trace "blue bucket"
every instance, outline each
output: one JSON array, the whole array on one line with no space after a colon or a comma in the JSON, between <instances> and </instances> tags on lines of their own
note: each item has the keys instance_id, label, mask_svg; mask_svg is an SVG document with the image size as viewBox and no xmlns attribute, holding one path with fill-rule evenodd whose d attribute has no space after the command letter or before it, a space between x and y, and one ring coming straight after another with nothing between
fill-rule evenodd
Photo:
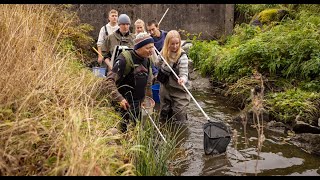
<instances>
[{"instance_id":1,"label":"blue bucket","mask_svg":"<svg viewBox=\"0 0 320 180\"><path fill-rule=\"evenodd\" d=\"M97 67L93 67L92 70L95 76L100 77L105 77L106 69L106 68Z\"/></svg>"},{"instance_id":2,"label":"blue bucket","mask_svg":"<svg viewBox=\"0 0 320 180\"><path fill-rule=\"evenodd\" d=\"M160 84L155 84L151 86L152 90L153 99L156 103L160 103L160 98L159 94L160 88Z\"/></svg>"}]
</instances>

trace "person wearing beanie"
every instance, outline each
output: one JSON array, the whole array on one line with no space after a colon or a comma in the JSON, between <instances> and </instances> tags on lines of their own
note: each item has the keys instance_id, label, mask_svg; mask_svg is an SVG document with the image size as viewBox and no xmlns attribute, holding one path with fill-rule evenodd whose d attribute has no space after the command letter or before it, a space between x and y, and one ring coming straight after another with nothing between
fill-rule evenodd
<instances>
[{"instance_id":1,"label":"person wearing beanie","mask_svg":"<svg viewBox=\"0 0 320 180\"><path fill-rule=\"evenodd\" d=\"M120 45L121 46L126 46L129 48L133 48L134 44L133 39L134 41L135 35L129 31L129 28L131 24L131 21L128 15L124 14L121 14L118 18L118 22L119 28L115 32L108 36L105 42L106 54L104 58L107 65L108 63L108 70L111 70L113 65L112 63L111 65L111 58L114 50L116 46Z\"/></svg>"},{"instance_id":2,"label":"person wearing beanie","mask_svg":"<svg viewBox=\"0 0 320 180\"><path fill-rule=\"evenodd\" d=\"M121 14L118 19L118 23L119 25L122 24L129 24L130 26L131 22L131 21L128 15L124 14Z\"/></svg>"},{"instance_id":3,"label":"person wearing beanie","mask_svg":"<svg viewBox=\"0 0 320 180\"><path fill-rule=\"evenodd\" d=\"M152 37L148 35L146 34L148 33L141 33L135 38L134 43L135 43L134 46L134 50L138 50L139 49L147 44L152 43L154 43L154 41Z\"/></svg>"},{"instance_id":4,"label":"person wearing beanie","mask_svg":"<svg viewBox=\"0 0 320 180\"><path fill-rule=\"evenodd\" d=\"M154 83L156 79L155 77L157 76L158 70L154 64L155 64L155 60L157 59L157 55L154 49L153 52L150 58L150 59L152 63L152 73L154 77L152 81L153 83L151 84L155 84ZM142 44L142 43L138 43L138 45L135 41L135 45L134 47L136 50L137 46L141 46ZM147 33L143 31L143 32L140 33L140 37L142 35L146 35ZM146 40L151 41L150 38L154 39L150 36L146 36L149 38ZM148 41L143 41L144 44L145 43ZM134 40L137 41L137 40L138 39ZM154 40L153 41L154 43Z\"/></svg>"},{"instance_id":5,"label":"person wearing beanie","mask_svg":"<svg viewBox=\"0 0 320 180\"><path fill-rule=\"evenodd\" d=\"M106 67L107 65L103 60L103 56L107 55L106 54L106 50L104 44L107 37L107 36L111 34L119 28L118 23L118 11L114 9L113 9L108 12L108 21L109 21L105 26L101 27L98 38L97 44L98 52L99 52L98 57L98 62L101 66L102 67Z\"/></svg>"},{"instance_id":6,"label":"person wearing beanie","mask_svg":"<svg viewBox=\"0 0 320 180\"><path fill-rule=\"evenodd\" d=\"M156 65L158 66L159 70L157 78L160 83L160 120L165 121L171 119L179 121L183 121L187 120L187 114L186 109L190 102L190 97L182 85L187 83L188 79L188 58L186 52L182 49L181 44L181 37L178 31L174 30L170 30L165 39L163 48L158 58ZM167 65L168 63L172 69L173 69L179 78L177 79L170 69ZM166 61L167 63L163 62Z\"/></svg>"},{"instance_id":7,"label":"person wearing beanie","mask_svg":"<svg viewBox=\"0 0 320 180\"><path fill-rule=\"evenodd\" d=\"M106 85L107 91L110 95L111 100L113 104L118 105L121 114L123 118L120 124L120 130L125 133L130 120L135 123L138 118L140 118L140 106L146 96L151 96L151 88L153 76L151 66L152 66L152 62L150 58L154 50L154 40L149 34L145 33L139 33L134 40L134 45L133 50L128 50L124 51L115 59L115 63L112 69L108 74L106 78Z\"/></svg>"}]
</instances>

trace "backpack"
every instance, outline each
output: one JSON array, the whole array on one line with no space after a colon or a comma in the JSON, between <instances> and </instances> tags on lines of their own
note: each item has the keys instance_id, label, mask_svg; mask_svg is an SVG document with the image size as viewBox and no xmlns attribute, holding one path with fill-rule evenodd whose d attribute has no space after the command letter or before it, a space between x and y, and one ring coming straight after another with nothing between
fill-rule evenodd
<instances>
[{"instance_id":1,"label":"backpack","mask_svg":"<svg viewBox=\"0 0 320 180\"><path fill-rule=\"evenodd\" d=\"M170 72L168 72L164 70L160 67L158 71L157 80L162 83L165 84L169 81L169 76L174 73ZM178 76L179 74L179 69L176 68L176 66L181 62L179 61L174 63L172 68L175 72ZM179 58L180 59L182 55L186 54L186 52L182 52ZM177 80L175 76L172 77L176 80Z\"/></svg>"},{"instance_id":2,"label":"backpack","mask_svg":"<svg viewBox=\"0 0 320 180\"><path fill-rule=\"evenodd\" d=\"M135 68L135 66L133 62L132 56L130 52L131 51L124 50L121 54L123 55L126 61L126 64L124 72L123 77L127 76L130 72L132 68ZM152 64L151 64L152 62L150 58L148 58L149 62L150 62L149 65L149 76L153 75L152 74Z\"/></svg>"}]
</instances>

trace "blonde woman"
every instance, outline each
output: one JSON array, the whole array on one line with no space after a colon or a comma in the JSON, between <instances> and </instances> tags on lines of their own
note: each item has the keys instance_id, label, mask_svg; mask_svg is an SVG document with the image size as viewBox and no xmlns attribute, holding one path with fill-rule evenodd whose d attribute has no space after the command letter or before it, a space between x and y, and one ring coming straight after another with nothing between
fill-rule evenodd
<instances>
[{"instance_id":1,"label":"blonde woman","mask_svg":"<svg viewBox=\"0 0 320 180\"><path fill-rule=\"evenodd\" d=\"M188 58L186 53L181 47L181 38L179 33L175 30L168 31L168 33L164 41L164 45L162 51L160 52L162 56L171 67L175 71L179 78L177 80L176 78L167 65L159 55L157 61L157 65L159 68L158 76L157 78L160 83L160 118L161 120L174 118L178 121L182 121L187 120L187 116L186 109L190 102L190 96L183 87L182 84L186 84L188 80Z\"/></svg>"},{"instance_id":2,"label":"blonde woman","mask_svg":"<svg viewBox=\"0 0 320 180\"><path fill-rule=\"evenodd\" d=\"M139 19L137 19L134 24L135 26L135 35L139 34L141 32L146 32L145 29L145 24L143 20Z\"/></svg>"}]
</instances>

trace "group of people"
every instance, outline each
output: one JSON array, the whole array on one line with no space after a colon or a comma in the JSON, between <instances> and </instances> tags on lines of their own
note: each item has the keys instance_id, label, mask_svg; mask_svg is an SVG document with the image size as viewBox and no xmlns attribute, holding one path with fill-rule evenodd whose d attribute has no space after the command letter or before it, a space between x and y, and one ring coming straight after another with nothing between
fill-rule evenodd
<instances>
[{"instance_id":1,"label":"group of people","mask_svg":"<svg viewBox=\"0 0 320 180\"><path fill-rule=\"evenodd\" d=\"M147 31L146 33L144 20L139 19L134 22L135 30L134 34L130 32L131 18L126 14L119 14L113 9L107 13L109 22L101 28L97 44L99 53L98 59L98 63L107 68L106 81L106 87L112 101L117 106L123 117L120 126L122 132L127 131L127 127L131 119L134 123L140 116L142 102L146 96L151 96L151 85L154 83L160 83L160 120L164 120L173 119L179 121L187 120L186 108L190 101L190 97L185 89L185 85L188 81L188 58L181 46L181 38L179 32L175 30L168 31L160 30L157 21L152 20L147 23ZM124 51L111 62L111 57L116 46L128 46L130 50ZM177 74L178 78L175 77L172 70Z\"/></svg>"}]
</instances>

